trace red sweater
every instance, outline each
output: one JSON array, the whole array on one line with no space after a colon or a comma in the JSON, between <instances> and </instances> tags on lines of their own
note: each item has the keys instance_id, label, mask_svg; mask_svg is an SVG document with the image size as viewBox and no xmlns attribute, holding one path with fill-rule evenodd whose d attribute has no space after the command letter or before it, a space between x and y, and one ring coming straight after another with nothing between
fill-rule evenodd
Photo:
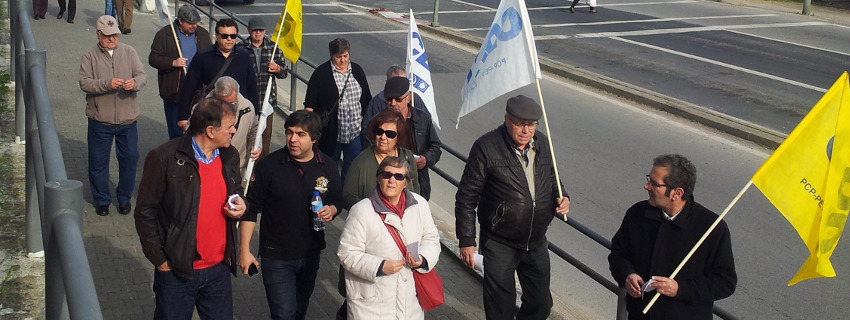
<instances>
[{"instance_id":1,"label":"red sweater","mask_svg":"<svg viewBox=\"0 0 850 320\"><path fill-rule=\"evenodd\" d=\"M196 236L196 247L201 259L194 261L193 266L195 270L208 268L223 261L226 244L226 221L224 208L227 197L227 190L225 182L222 176L222 165L220 157L216 158L210 165L199 162L199 175L201 183L201 191L198 212Z\"/></svg>"}]
</instances>

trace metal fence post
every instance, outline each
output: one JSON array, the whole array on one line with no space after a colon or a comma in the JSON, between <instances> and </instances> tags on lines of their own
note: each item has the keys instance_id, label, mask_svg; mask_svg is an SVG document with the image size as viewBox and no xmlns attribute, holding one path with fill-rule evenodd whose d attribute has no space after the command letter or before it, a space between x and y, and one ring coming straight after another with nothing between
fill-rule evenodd
<instances>
[{"instance_id":1,"label":"metal fence post","mask_svg":"<svg viewBox=\"0 0 850 320\"><path fill-rule=\"evenodd\" d=\"M16 119L15 123L16 143L21 144L25 143L26 139L25 137L26 133L23 121L25 118L25 111L23 91L25 86L26 80L25 73L26 69L22 68L24 61L23 57L24 53L24 45L22 33L20 14L25 1L19 0L13 0L10 4L11 41L10 45L11 61L12 70L11 71L11 80L15 81L15 109Z\"/></svg>"},{"instance_id":2,"label":"metal fence post","mask_svg":"<svg viewBox=\"0 0 850 320\"><path fill-rule=\"evenodd\" d=\"M46 319L66 319L70 318L65 292L65 284L63 278L60 252L54 230L54 222L60 214L65 214L69 208L82 210L82 183L75 180L62 180L46 183L44 193L45 199L45 214L43 228L47 245L45 249L45 309Z\"/></svg>"},{"instance_id":3,"label":"metal fence post","mask_svg":"<svg viewBox=\"0 0 850 320\"><path fill-rule=\"evenodd\" d=\"M433 20L431 24L432 27L438 27L440 26L438 21L439 1L440 0L435 0L434 5Z\"/></svg>"},{"instance_id":4,"label":"metal fence post","mask_svg":"<svg viewBox=\"0 0 850 320\"><path fill-rule=\"evenodd\" d=\"M297 63L293 63L291 70L290 98L289 108L290 112L296 111L296 107L297 83L298 79L295 75L297 72Z\"/></svg>"},{"instance_id":5,"label":"metal fence post","mask_svg":"<svg viewBox=\"0 0 850 320\"><path fill-rule=\"evenodd\" d=\"M618 298L617 301L617 307L616 320L625 320L628 318L627 314L626 305L627 291L625 288L621 288L617 294Z\"/></svg>"},{"instance_id":6,"label":"metal fence post","mask_svg":"<svg viewBox=\"0 0 850 320\"><path fill-rule=\"evenodd\" d=\"M811 0L805 0L803 1L803 5L802 14L804 15L808 15L810 14Z\"/></svg>"},{"instance_id":7,"label":"metal fence post","mask_svg":"<svg viewBox=\"0 0 850 320\"><path fill-rule=\"evenodd\" d=\"M39 140L36 123L36 108L34 95L36 91L34 86L29 82L30 78L26 72L39 63L34 50L28 50L18 60L20 64L18 72L22 74L16 86L22 90L23 99L20 100L20 108L25 111L24 119L25 138L31 142L26 144L27 177L26 182L27 193L26 210L27 236L26 243L28 253L37 255L44 252L43 236L40 212L43 208L43 196L44 170L41 151L41 144L34 140Z\"/></svg>"},{"instance_id":8,"label":"metal fence post","mask_svg":"<svg viewBox=\"0 0 850 320\"><path fill-rule=\"evenodd\" d=\"M21 0L9 0L8 3L8 14L9 18L11 35L10 36L10 51L11 55L10 60L10 76L12 81L16 80L16 67L18 40L18 33L19 29L16 22L17 16L17 11Z\"/></svg>"},{"instance_id":9,"label":"metal fence post","mask_svg":"<svg viewBox=\"0 0 850 320\"><path fill-rule=\"evenodd\" d=\"M210 34L214 37L216 36L217 32L218 31L214 29L214 24L215 20L213 17L213 5L215 1L213 0L209 0L209 15L208 13L209 19L209 26L208 31L214 31Z\"/></svg>"}]
</instances>

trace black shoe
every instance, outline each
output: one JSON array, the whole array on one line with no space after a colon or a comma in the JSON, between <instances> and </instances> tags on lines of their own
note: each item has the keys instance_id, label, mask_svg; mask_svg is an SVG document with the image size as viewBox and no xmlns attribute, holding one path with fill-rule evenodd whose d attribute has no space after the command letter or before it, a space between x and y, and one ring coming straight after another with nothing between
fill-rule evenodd
<instances>
[{"instance_id":1,"label":"black shoe","mask_svg":"<svg viewBox=\"0 0 850 320\"><path fill-rule=\"evenodd\" d=\"M570 7L569 9L571 13L575 13L574 7Z\"/></svg>"},{"instance_id":2,"label":"black shoe","mask_svg":"<svg viewBox=\"0 0 850 320\"><path fill-rule=\"evenodd\" d=\"M131 33L131 29L129 28L122 30L121 33L127 35L125 34L129 34Z\"/></svg>"},{"instance_id":3,"label":"black shoe","mask_svg":"<svg viewBox=\"0 0 850 320\"><path fill-rule=\"evenodd\" d=\"M73 24L74 23L74 19L69 17L67 20L67 23Z\"/></svg>"},{"instance_id":4,"label":"black shoe","mask_svg":"<svg viewBox=\"0 0 850 320\"><path fill-rule=\"evenodd\" d=\"M64 16L64 11L61 12L57 14L57 19L62 19Z\"/></svg>"},{"instance_id":5,"label":"black shoe","mask_svg":"<svg viewBox=\"0 0 850 320\"><path fill-rule=\"evenodd\" d=\"M126 215L130 213L131 209L131 204L129 203L120 203L118 207L118 212L122 215Z\"/></svg>"},{"instance_id":6,"label":"black shoe","mask_svg":"<svg viewBox=\"0 0 850 320\"><path fill-rule=\"evenodd\" d=\"M97 206L96 209L96 214L100 216L107 216L109 213L109 205L104 205L100 206Z\"/></svg>"}]
</instances>

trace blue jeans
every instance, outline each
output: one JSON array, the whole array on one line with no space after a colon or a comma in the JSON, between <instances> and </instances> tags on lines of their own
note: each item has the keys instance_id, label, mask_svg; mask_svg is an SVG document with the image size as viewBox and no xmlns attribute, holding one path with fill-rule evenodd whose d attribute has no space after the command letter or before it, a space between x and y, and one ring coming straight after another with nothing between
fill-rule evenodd
<instances>
[{"instance_id":1,"label":"blue jeans","mask_svg":"<svg viewBox=\"0 0 850 320\"><path fill-rule=\"evenodd\" d=\"M113 17L113 18L117 18L117 15L114 0L105 0L105 15L109 15Z\"/></svg>"},{"instance_id":2,"label":"blue jeans","mask_svg":"<svg viewBox=\"0 0 850 320\"><path fill-rule=\"evenodd\" d=\"M114 139L116 147L116 157L119 169L119 180L116 192L119 203L129 203L132 195L135 183L137 164L139 157L137 123L116 126L108 125L89 119L87 139L88 146L89 180L95 206L109 205L111 201L111 195L109 189L109 159Z\"/></svg>"},{"instance_id":3,"label":"blue jeans","mask_svg":"<svg viewBox=\"0 0 850 320\"><path fill-rule=\"evenodd\" d=\"M360 154L362 150L360 138L358 137L349 142L344 144L339 142L338 141L331 156L335 162L339 163L341 155L343 158L341 176L341 181L344 186L344 183L347 172L351 165L354 159Z\"/></svg>"},{"instance_id":4,"label":"blue jeans","mask_svg":"<svg viewBox=\"0 0 850 320\"><path fill-rule=\"evenodd\" d=\"M177 124L178 120L179 104L163 101L164 105L164 109L165 119L169 140L182 136L184 132Z\"/></svg>"},{"instance_id":5,"label":"blue jeans","mask_svg":"<svg viewBox=\"0 0 850 320\"><path fill-rule=\"evenodd\" d=\"M484 258L485 271L484 276L484 292L483 296L486 319L547 319L551 311L553 301L550 290L550 263L547 243L529 251L518 249L488 239L481 242L480 250ZM516 288L514 274L516 273L522 289L521 306L519 312L515 314Z\"/></svg>"},{"instance_id":6,"label":"blue jeans","mask_svg":"<svg viewBox=\"0 0 850 320\"><path fill-rule=\"evenodd\" d=\"M192 280L180 278L172 272L164 272L155 270L153 290L156 296L156 305L154 319L184 319L188 320L192 318L194 308L197 307L200 319L233 319L233 309L231 277L228 267L222 263L205 269L194 270Z\"/></svg>"},{"instance_id":7,"label":"blue jeans","mask_svg":"<svg viewBox=\"0 0 850 320\"><path fill-rule=\"evenodd\" d=\"M264 285L272 319L305 319L310 298L314 289L320 260L320 253L316 252L301 259L293 260L286 260L262 258L261 264Z\"/></svg>"}]
</instances>

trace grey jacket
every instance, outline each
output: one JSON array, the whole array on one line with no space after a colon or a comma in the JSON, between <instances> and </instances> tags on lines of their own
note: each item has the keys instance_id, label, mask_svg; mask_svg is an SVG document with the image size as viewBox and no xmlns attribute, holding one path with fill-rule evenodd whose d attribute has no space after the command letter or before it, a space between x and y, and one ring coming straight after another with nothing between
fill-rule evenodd
<instances>
[{"instance_id":1,"label":"grey jacket","mask_svg":"<svg viewBox=\"0 0 850 320\"><path fill-rule=\"evenodd\" d=\"M137 94L146 84L146 75L142 64L135 49L128 45L119 42L112 55L106 50L101 47L99 43L92 47L84 53L81 59L79 75L79 86L86 94L86 116L92 120L111 125L119 125L132 123L136 121L140 113L137 101ZM134 89L127 91L122 88L115 90L111 89L110 84L112 78L128 79L133 78L135 82Z\"/></svg>"}]
</instances>

